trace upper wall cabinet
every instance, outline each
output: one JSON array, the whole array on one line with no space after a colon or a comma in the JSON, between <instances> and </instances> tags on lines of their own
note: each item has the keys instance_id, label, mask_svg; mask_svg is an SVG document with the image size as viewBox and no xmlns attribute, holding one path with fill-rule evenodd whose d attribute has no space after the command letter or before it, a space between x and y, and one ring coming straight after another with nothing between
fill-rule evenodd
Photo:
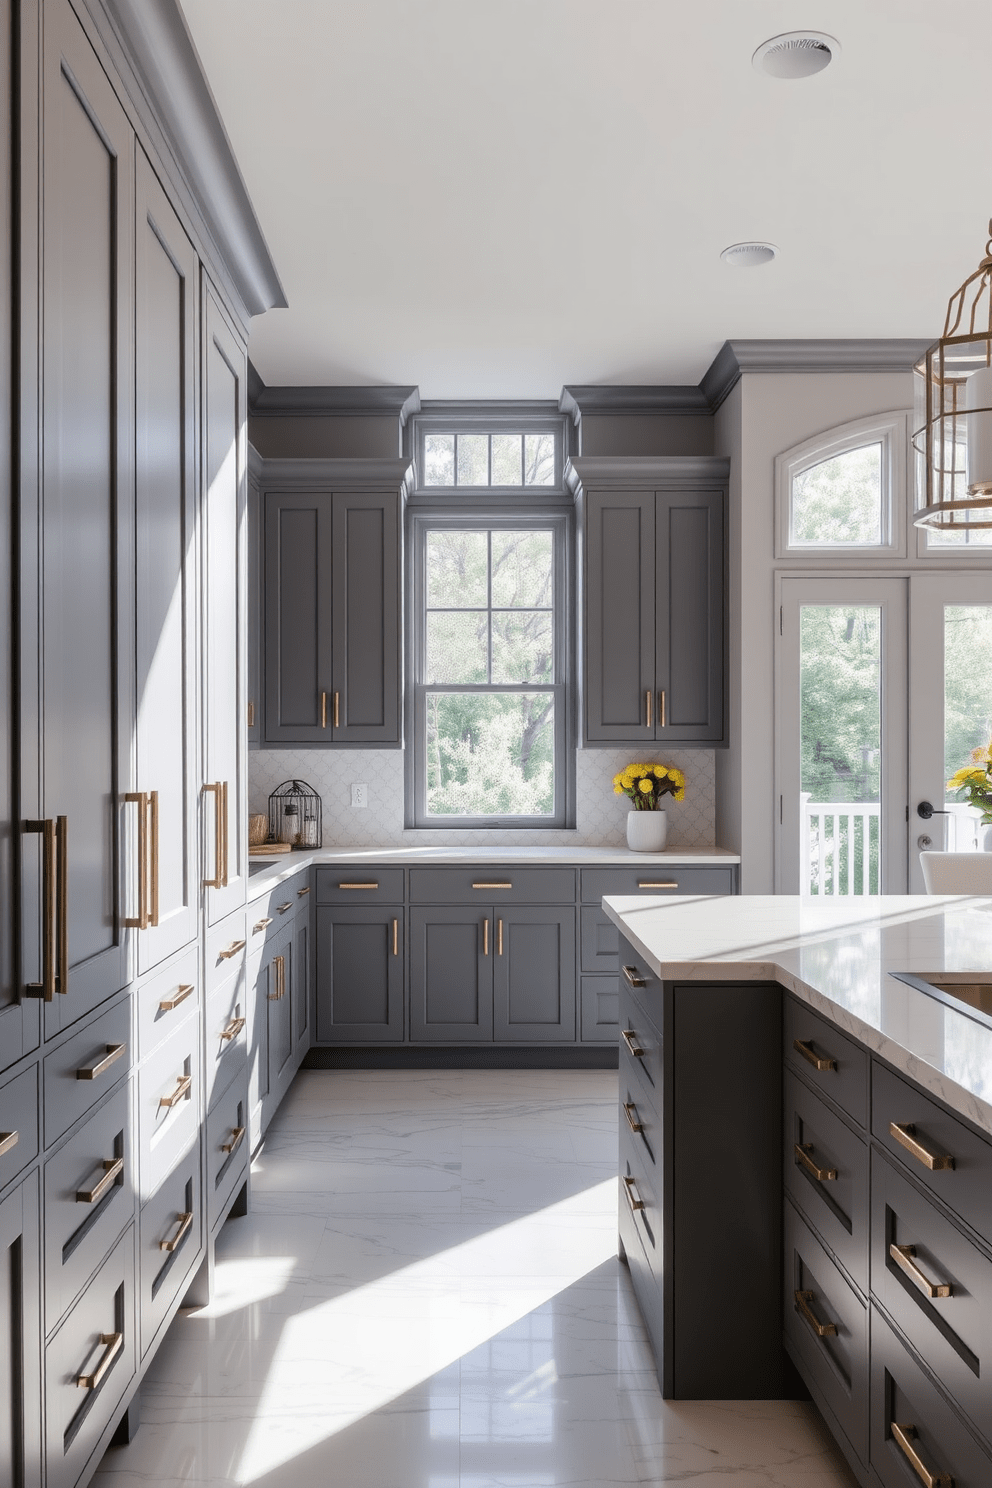
<instances>
[{"instance_id":1,"label":"upper wall cabinet","mask_svg":"<svg viewBox=\"0 0 992 1488\"><path fill-rule=\"evenodd\" d=\"M264 678L263 747L290 744L392 746L401 744L401 520L406 467L403 461L330 461L266 462L262 469L261 564L264 620L262 650Z\"/></svg>"},{"instance_id":2,"label":"upper wall cabinet","mask_svg":"<svg viewBox=\"0 0 992 1488\"><path fill-rule=\"evenodd\" d=\"M588 746L657 743L712 746L726 743L724 589L727 461L704 457L661 459L574 459L570 477L578 490L582 544L581 584L582 636L581 710L583 743Z\"/></svg>"}]
</instances>

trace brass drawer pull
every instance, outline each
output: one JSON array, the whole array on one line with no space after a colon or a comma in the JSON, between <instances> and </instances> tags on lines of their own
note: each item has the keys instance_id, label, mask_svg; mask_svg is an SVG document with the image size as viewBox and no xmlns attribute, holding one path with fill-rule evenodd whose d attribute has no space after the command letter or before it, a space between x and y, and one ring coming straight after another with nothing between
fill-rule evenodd
<instances>
[{"instance_id":1,"label":"brass drawer pull","mask_svg":"<svg viewBox=\"0 0 992 1488\"><path fill-rule=\"evenodd\" d=\"M667 724L667 703L666 690L662 689L659 693L659 726L664 729Z\"/></svg>"},{"instance_id":2,"label":"brass drawer pull","mask_svg":"<svg viewBox=\"0 0 992 1488\"><path fill-rule=\"evenodd\" d=\"M628 982L633 987L643 987L647 985L647 980L639 975L636 968L624 964L621 969L624 976Z\"/></svg>"},{"instance_id":3,"label":"brass drawer pull","mask_svg":"<svg viewBox=\"0 0 992 1488\"><path fill-rule=\"evenodd\" d=\"M160 1251L172 1253L176 1251L181 1245L190 1231L194 1217L192 1212L184 1212L178 1216L178 1223L179 1227L171 1239L158 1241Z\"/></svg>"},{"instance_id":4,"label":"brass drawer pull","mask_svg":"<svg viewBox=\"0 0 992 1488\"><path fill-rule=\"evenodd\" d=\"M680 886L677 881L638 881L638 888L643 889L676 889Z\"/></svg>"},{"instance_id":5,"label":"brass drawer pull","mask_svg":"<svg viewBox=\"0 0 992 1488\"><path fill-rule=\"evenodd\" d=\"M123 1173L124 1169L124 1161L123 1156L112 1160L103 1159L102 1164L103 1174L96 1184L89 1190L83 1189L77 1191L75 1196L76 1202L90 1204L98 1202Z\"/></svg>"},{"instance_id":6,"label":"brass drawer pull","mask_svg":"<svg viewBox=\"0 0 992 1488\"><path fill-rule=\"evenodd\" d=\"M335 729L340 728L340 693L336 690L333 695L333 725Z\"/></svg>"},{"instance_id":7,"label":"brass drawer pull","mask_svg":"<svg viewBox=\"0 0 992 1488\"><path fill-rule=\"evenodd\" d=\"M627 1199L628 1204L632 1212L642 1210L646 1207L644 1201L638 1196L635 1197L637 1180L632 1176L623 1176L623 1190Z\"/></svg>"},{"instance_id":8,"label":"brass drawer pull","mask_svg":"<svg viewBox=\"0 0 992 1488\"><path fill-rule=\"evenodd\" d=\"M504 953L503 948L503 920L501 916L497 921L497 952L498 956L502 957Z\"/></svg>"},{"instance_id":9,"label":"brass drawer pull","mask_svg":"<svg viewBox=\"0 0 992 1488\"><path fill-rule=\"evenodd\" d=\"M794 1148L795 1163L802 1167L815 1179L820 1182L832 1181L837 1179L837 1170L833 1168L819 1168L811 1156L814 1150L813 1144L801 1144L795 1143Z\"/></svg>"},{"instance_id":10,"label":"brass drawer pull","mask_svg":"<svg viewBox=\"0 0 992 1488\"><path fill-rule=\"evenodd\" d=\"M249 700L247 704L247 727L250 728L254 727L255 721L255 704L253 700Z\"/></svg>"},{"instance_id":11,"label":"brass drawer pull","mask_svg":"<svg viewBox=\"0 0 992 1488\"><path fill-rule=\"evenodd\" d=\"M243 1125L232 1129L230 1138L228 1142L221 1144L221 1151L229 1155L233 1153L237 1149L244 1137L246 1129Z\"/></svg>"},{"instance_id":12,"label":"brass drawer pull","mask_svg":"<svg viewBox=\"0 0 992 1488\"><path fill-rule=\"evenodd\" d=\"M231 959L246 947L246 941L243 939L239 939L230 943L230 945L218 952L218 959L223 960Z\"/></svg>"},{"instance_id":13,"label":"brass drawer pull","mask_svg":"<svg viewBox=\"0 0 992 1488\"><path fill-rule=\"evenodd\" d=\"M327 728L327 691L321 691L321 728Z\"/></svg>"},{"instance_id":14,"label":"brass drawer pull","mask_svg":"<svg viewBox=\"0 0 992 1488\"><path fill-rule=\"evenodd\" d=\"M954 1488L953 1476L944 1472L932 1473L926 1466L913 1444L912 1438L916 1436L916 1426L910 1423L902 1425L892 1422L890 1428L892 1435L925 1488Z\"/></svg>"},{"instance_id":15,"label":"brass drawer pull","mask_svg":"<svg viewBox=\"0 0 992 1488\"><path fill-rule=\"evenodd\" d=\"M106 1054L91 1066L76 1069L76 1078L80 1080L93 1080L99 1077L109 1069L126 1051L126 1042L114 1045L105 1045Z\"/></svg>"},{"instance_id":16,"label":"brass drawer pull","mask_svg":"<svg viewBox=\"0 0 992 1488\"><path fill-rule=\"evenodd\" d=\"M19 1138L19 1134L17 1130L9 1132L0 1132L0 1156L4 1155L9 1152L17 1145Z\"/></svg>"},{"instance_id":17,"label":"brass drawer pull","mask_svg":"<svg viewBox=\"0 0 992 1488\"><path fill-rule=\"evenodd\" d=\"M631 1055L636 1058L643 1058L646 1052L636 1041L637 1037L633 1029L622 1029L621 1035Z\"/></svg>"},{"instance_id":18,"label":"brass drawer pull","mask_svg":"<svg viewBox=\"0 0 992 1488\"><path fill-rule=\"evenodd\" d=\"M797 1038L793 1043L793 1048L814 1068L819 1071L830 1070L837 1070L836 1060L829 1057L824 1058L816 1054L811 1045L811 1041L804 1041Z\"/></svg>"},{"instance_id":19,"label":"brass drawer pull","mask_svg":"<svg viewBox=\"0 0 992 1488\"><path fill-rule=\"evenodd\" d=\"M894 1262L923 1294L931 1299L946 1298L952 1296L952 1285L931 1283L918 1266L914 1264L917 1248L913 1245L898 1245L892 1242L889 1247L889 1255Z\"/></svg>"},{"instance_id":20,"label":"brass drawer pull","mask_svg":"<svg viewBox=\"0 0 992 1488\"><path fill-rule=\"evenodd\" d=\"M259 933L266 928L273 922L272 917L264 917L254 924L253 929L253 933Z\"/></svg>"},{"instance_id":21,"label":"brass drawer pull","mask_svg":"<svg viewBox=\"0 0 992 1488\"><path fill-rule=\"evenodd\" d=\"M205 877L203 881L204 886L219 889L225 886L223 866L224 862L224 829L223 784L219 782L203 783L202 789L204 793L209 792L214 795L214 877Z\"/></svg>"},{"instance_id":22,"label":"brass drawer pull","mask_svg":"<svg viewBox=\"0 0 992 1488\"><path fill-rule=\"evenodd\" d=\"M393 949L393 956L395 957L399 955L398 938L398 918L393 918L392 925Z\"/></svg>"},{"instance_id":23,"label":"brass drawer pull","mask_svg":"<svg viewBox=\"0 0 992 1488\"><path fill-rule=\"evenodd\" d=\"M137 868L138 912L136 916L125 917L123 922L126 926L143 930L149 928L150 920L148 904L149 890L149 866L147 833L149 810L149 798L147 792L127 792L124 796L125 803L138 805Z\"/></svg>"},{"instance_id":24,"label":"brass drawer pull","mask_svg":"<svg viewBox=\"0 0 992 1488\"><path fill-rule=\"evenodd\" d=\"M221 1039L228 1040L235 1039L245 1026L246 1020L244 1016L237 1016L223 1029L219 1035Z\"/></svg>"},{"instance_id":25,"label":"brass drawer pull","mask_svg":"<svg viewBox=\"0 0 992 1488\"><path fill-rule=\"evenodd\" d=\"M831 1322L823 1323L816 1317L812 1305L816 1293L810 1290L796 1290L794 1294L796 1311L800 1314L817 1337L833 1336L837 1334L837 1326Z\"/></svg>"},{"instance_id":26,"label":"brass drawer pull","mask_svg":"<svg viewBox=\"0 0 992 1488\"><path fill-rule=\"evenodd\" d=\"M176 1090L170 1095L161 1097L159 1103L160 1107L172 1108L182 1101L191 1099L192 1074L185 1074L178 1078Z\"/></svg>"},{"instance_id":27,"label":"brass drawer pull","mask_svg":"<svg viewBox=\"0 0 992 1488\"><path fill-rule=\"evenodd\" d=\"M98 1388L116 1359L123 1350L124 1336L122 1332L110 1334L100 1333L99 1342L107 1347L96 1370L90 1375L81 1374L77 1378L77 1387L87 1390L94 1390Z\"/></svg>"},{"instance_id":28,"label":"brass drawer pull","mask_svg":"<svg viewBox=\"0 0 992 1488\"><path fill-rule=\"evenodd\" d=\"M890 1121L889 1134L924 1166L931 1171L949 1170L955 1168L955 1159L950 1155L932 1152L917 1139L915 1125L907 1123L901 1125Z\"/></svg>"},{"instance_id":29,"label":"brass drawer pull","mask_svg":"<svg viewBox=\"0 0 992 1488\"><path fill-rule=\"evenodd\" d=\"M284 904L277 906L277 913L282 914L286 913L290 909L292 908L292 901L289 901Z\"/></svg>"},{"instance_id":30,"label":"brass drawer pull","mask_svg":"<svg viewBox=\"0 0 992 1488\"><path fill-rule=\"evenodd\" d=\"M192 995L195 989L194 984L184 984L179 986L175 994L170 998L161 1000L159 1004L160 1011L167 1012L173 1010L180 1005Z\"/></svg>"},{"instance_id":31,"label":"brass drawer pull","mask_svg":"<svg viewBox=\"0 0 992 1488\"><path fill-rule=\"evenodd\" d=\"M483 956L489 956L489 920L487 916L483 922Z\"/></svg>"},{"instance_id":32,"label":"brass drawer pull","mask_svg":"<svg viewBox=\"0 0 992 1488\"><path fill-rule=\"evenodd\" d=\"M474 890L481 890L512 889L513 885L511 881L484 881L480 882L473 882L471 886Z\"/></svg>"},{"instance_id":33,"label":"brass drawer pull","mask_svg":"<svg viewBox=\"0 0 992 1488\"><path fill-rule=\"evenodd\" d=\"M627 1122L630 1129L633 1133L643 1133L644 1129L643 1123L636 1119L637 1113L635 1102L624 1102L623 1107Z\"/></svg>"},{"instance_id":34,"label":"brass drawer pull","mask_svg":"<svg viewBox=\"0 0 992 1488\"><path fill-rule=\"evenodd\" d=\"M283 998L286 990L285 979L285 956L275 956L272 963L275 971L276 988L274 992L267 994L269 1000L277 1001Z\"/></svg>"},{"instance_id":35,"label":"brass drawer pull","mask_svg":"<svg viewBox=\"0 0 992 1488\"><path fill-rule=\"evenodd\" d=\"M380 887L378 881L373 881L369 882L342 882L338 884L338 888L344 890L376 890Z\"/></svg>"},{"instance_id":36,"label":"brass drawer pull","mask_svg":"<svg viewBox=\"0 0 992 1488\"><path fill-rule=\"evenodd\" d=\"M646 692L646 728L651 729L653 726L653 692L649 688Z\"/></svg>"},{"instance_id":37,"label":"brass drawer pull","mask_svg":"<svg viewBox=\"0 0 992 1488\"><path fill-rule=\"evenodd\" d=\"M297 889L297 897L304 897L310 893L310 887L308 886Z\"/></svg>"}]
</instances>

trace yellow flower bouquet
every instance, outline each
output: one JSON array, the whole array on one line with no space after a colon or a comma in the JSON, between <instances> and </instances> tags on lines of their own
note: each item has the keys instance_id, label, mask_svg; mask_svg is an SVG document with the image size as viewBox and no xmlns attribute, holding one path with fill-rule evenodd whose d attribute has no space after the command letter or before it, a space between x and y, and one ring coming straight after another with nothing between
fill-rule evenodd
<instances>
[{"instance_id":1,"label":"yellow flower bouquet","mask_svg":"<svg viewBox=\"0 0 992 1488\"><path fill-rule=\"evenodd\" d=\"M982 825L992 825L992 742L990 745L977 747L972 753L973 764L957 771L947 782L948 789L964 796L970 805L980 812Z\"/></svg>"},{"instance_id":2,"label":"yellow flower bouquet","mask_svg":"<svg viewBox=\"0 0 992 1488\"><path fill-rule=\"evenodd\" d=\"M671 795L674 801L682 801L685 796L685 776L679 769L658 764L633 762L613 777L614 794L628 796L633 803L633 809L641 811L660 811L663 796Z\"/></svg>"}]
</instances>

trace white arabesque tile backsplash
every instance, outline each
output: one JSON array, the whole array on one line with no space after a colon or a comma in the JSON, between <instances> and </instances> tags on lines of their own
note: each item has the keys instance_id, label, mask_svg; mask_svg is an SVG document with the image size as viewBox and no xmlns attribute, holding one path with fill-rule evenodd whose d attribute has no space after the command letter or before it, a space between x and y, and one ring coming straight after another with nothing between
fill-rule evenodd
<instances>
[{"instance_id":1,"label":"white arabesque tile backsplash","mask_svg":"<svg viewBox=\"0 0 992 1488\"><path fill-rule=\"evenodd\" d=\"M320 793L323 805L323 844L324 848L456 845L505 846L623 846L628 799L613 794L612 776L633 759L655 761L680 768L686 775L686 798L682 803L668 801L668 847L699 848L715 846L715 762L712 750L622 750L580 750L576 752L576 829L567 831L404 829L404 754L402 750L257 750L249 754L249 800L251 812L267 812L269 793L289 778L304 781ZM368 807L351 807L351 783L368 784Z\"/></svg>"}]
</instances>

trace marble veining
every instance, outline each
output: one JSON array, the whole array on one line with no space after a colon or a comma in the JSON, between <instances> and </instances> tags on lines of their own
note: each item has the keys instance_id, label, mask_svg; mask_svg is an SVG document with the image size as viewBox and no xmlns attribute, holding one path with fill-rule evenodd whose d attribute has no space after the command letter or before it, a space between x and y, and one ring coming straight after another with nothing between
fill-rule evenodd
<instances>
[{"instance_id":1,"label":"marble veining","mask_svg":"<svg viewBox=\"0 0 992 1488\"><path fill-rule=\"evenodd\" d=\"M722 899L683 896L663 901L614 897L603 900L605 909L660 979L686 981L776 981L976 1125L992 1134L992 1030L893 977L892 972L965 975L992 971L992 899L960 896L888 896L820 902L797 896L744 896Z\"/></svg>"},{"instance_id":2,"label":"marble veining","mask_svg":"<svg viewBox=\"0 0 992 1488\"><path fill-rule=\"evenodd\" d=\"M225 1225L219 1238L217 1288L210 1307L180 1314L150 1367L142 1393L142 1426L132 1444L108 1450L95 1478L96 1488L595 1488L692 1483L695 1488L853 1488L853 1481L813 1407L795 1402L663 1402L626 1268L616 1260L617 1077L606 1071L303 1072L297 1077L252 1168L252 1212Z\"/></svg>"}]
</instances>

